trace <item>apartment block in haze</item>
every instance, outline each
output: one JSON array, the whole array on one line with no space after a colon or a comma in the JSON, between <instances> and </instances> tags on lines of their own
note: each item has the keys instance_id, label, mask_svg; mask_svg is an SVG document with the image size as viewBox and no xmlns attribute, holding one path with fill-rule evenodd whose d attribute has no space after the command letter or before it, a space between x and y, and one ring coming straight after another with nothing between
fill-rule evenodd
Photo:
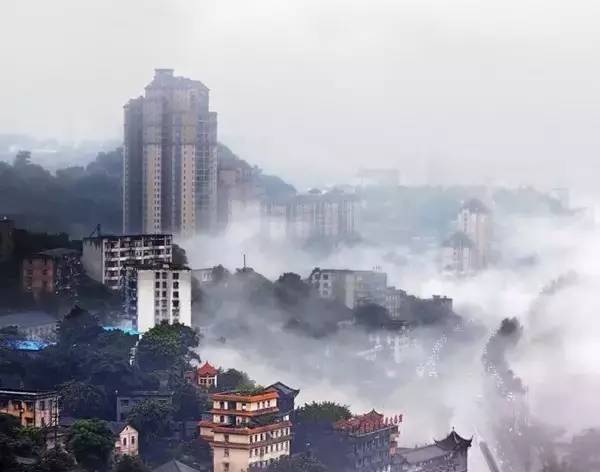
<instances>
[{"instance_id":1,"label":"apartment block in haze","mask_svg":"<svg viewBox=\"0 0 600 472\"><path fill-rule=\"evenodd\" d=\"M81 262L81 255L79 251L67 248L57 248L55 249L43 251L23 259L22 264L22 287L24 291L31 292L36 296L44 294L76 295L82 273Z\"/></svg>"},{"instance_id":2,"label":"apartment block in haze","mask_svg":"<svg viewBox=\"0 0 600 472\"><path fill-rule=\"evenodd\" d=\"M50 392L0 389L0 413L7 414L19 418L20 425L40 428L58 425L59 419L59 395L55 392Z\"/></svg>"},{"instance_id":3,"label":"apartment block in haze","mask_svg":"<svg viewBox=\"0 0 600 472\"><path fill-rule=\"evenodd\" d=\"M138 332L143 333L155 326L164 322L171 324L178 323L191 327L191 269L184 267L177 267L170 263L162 263L156 262L143 265L138 263L125 266L122 271L122 285L125 309L129 318Z\"/></svg>"},{"instance_id":4,"label":"apartment block in haze","mask_svg":"<svg viewBox=\"0 0 600 472\"><path fill-rule=\"evenodd\" d=\"M279 392L274 388L268 388L263 390L243 392L227 392L210 395L213 407L211 411L212 419L200 421L200 437L211 445L213 452L213 472L245 472L254 468L264 468L281 457L289 455L292 435L292 424L287 413L279 411Z\"/></svg>"},{"instance_id":5,"label":"apartment block in haze","mask_svg":"<svg viewBox=\"0 0 600 472\"><path fill-rule=\"evenodd\" d=\"M14 252L15 245L14 236L14 221L3 216L0 220L0 262L6 261L11 258Z\"/></svg>"},{"instance_id":6,"label":"apartment block in haze","mask_svg":"<svg viewBox=\"0 0 600 472\"><path fill-rule=\"evenodd\" d=\"M171 263L172 259L172 234L137 234L135 235L111 236L101 236L84 238L83 243L82 262L83 268L89 277L101 283L114 290L120 289L121 271L127 265L134 263L145 264L157 262Z\"/></svg>"},{"instance_id":7,"label":"apartment block in haze","mask_svg":"<svg viewBox=\"0 0 600 472\"><path fill-rule=\"evenodd\" d=\"M320 297L324 299L335 300L343 304L349 309L353 309L359 306L371 303L376 303L384 306L385 302L387 281L387 274L380 271L336 269L323 269L315 268L309 277L309 282L317 291Z\"/></svg>"},{"instance_id":8,"label":"apartment block in haze","mask_svg":"<svg viewBox=\"0 0 600 472\"><path fill-rule=\"evenodd\" d=\"M145 94L128 102L124 108L123 218L123 232L192 234L214 230L217 219L217 115L209 110L209 90L201 81L175 76L173 69L156 69L153 80L145 87Z\"/></svg>"}]
</instances>

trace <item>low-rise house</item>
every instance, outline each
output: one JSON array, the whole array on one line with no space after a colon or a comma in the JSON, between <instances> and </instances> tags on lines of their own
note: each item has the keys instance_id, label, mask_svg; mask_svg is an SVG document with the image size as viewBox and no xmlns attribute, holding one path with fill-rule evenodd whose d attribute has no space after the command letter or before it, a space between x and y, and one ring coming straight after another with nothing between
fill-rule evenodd
<instances>
[{"instance_id":1,"label":"low-rise house","mask_svg":"<svg viewBox=\"0 0 600 472\"><path fill-rule=\"evenodd\" d=\"M132 426L125 422L109 422L109 426L116 438L114 451L115 457L120 457L124 455L137 456L139 449L139 432Z\"/></svg>"},{"instance_id":2,"label":"low-rise house","mask_svg":"<svg viewBox=\"0 0 600 472\"><path fill-rule=\"evenodd\" d=\"M59 396L56 392L8 389L2 389L0 392L0 413L4 413L18 418L22 426L31 426L41 428L54 426L58 425L59 419Z\"/></svg>"},{"instance_id":3,"label":"low-rise house","mask_svg":"<svg viewBox=\"0 0 600 472\"><path fill-rule=\"evenodd\" d=\"M173 391L165 390L152 390L148 391L134 391L127 393L117 393L117 400L116 413L117 421L126 421L129 415L134 406L143 401L148 400L154 400L166 405L171 406L173 401Z\"/></svg>"},{"instance_id":4,"label":"low-rise house","mask_svg":"<svg viewBox=\"0 0 600 472\"><path fill-rule=\"evenodd\" d=\"M207 391L213 389L217 387L217 382L219 371L208 362L206 362L201 366L192 371L186 372L185 375L187 381Z\"/></svg>"}]
</instances>

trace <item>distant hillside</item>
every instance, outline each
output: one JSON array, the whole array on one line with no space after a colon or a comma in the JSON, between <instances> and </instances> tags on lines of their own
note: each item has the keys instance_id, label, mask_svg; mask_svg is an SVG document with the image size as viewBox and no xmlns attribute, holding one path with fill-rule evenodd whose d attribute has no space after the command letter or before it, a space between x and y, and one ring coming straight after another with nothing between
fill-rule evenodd
<instances>
[{"instance_id":1,"label":"distant hillside","mask_svg":"<svg viewBox=\"0 0 600 472\"><path fill-rule=\"evenodd\" d=\"M0 135L0 215L10 217L16 221L17 226L35 231L53 233L66 232L73 238L80 238L89 235L97 224L101 224L104 232L120 232L122 225L122 204L121 189L122 167L122 149L118 148L111 151L96 153L95 158L90 158L88 149L77 156L75 148L70 148L69 162L81 162L81 165L73 165L50 170L39 163L48 155L41 148L37 151L21 153L18 158L13 143L22 143L29 146L44 146L45 150L60 149L55 141L38 142L26 137ZM264 174L256 167L258 181L263 185L267 198L296 192L294 188L278 177ZM219 145L219 155L221 159L241 161L250 168L249 164L239 158L227 146Z\"/></svg>"}]
</instances>

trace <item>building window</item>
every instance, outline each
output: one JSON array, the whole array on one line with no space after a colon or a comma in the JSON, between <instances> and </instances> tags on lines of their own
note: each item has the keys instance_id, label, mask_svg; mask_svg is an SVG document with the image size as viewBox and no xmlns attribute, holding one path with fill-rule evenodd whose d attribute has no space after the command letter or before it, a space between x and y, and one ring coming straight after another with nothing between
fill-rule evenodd
<instances>
[{"instance_id":1,"label":"building window","mask_svg":"<svg viewBox=\"0 0 600 472\"><path fill-rule=\"evenodd\" d=\"M178 291L174 291L173 293L173 297L175 298L179 298L179 293Z\"/></svg>"},{"instance_id":2,"label":"building window","mask_svg":"<svg viewBox=\"0 0 600 472\"><path fill-rule=\"evenodd\" d=\"M224 448L224 457L229 457L229 448Z\"/></svg>"},{"instance_id":3,"label":"building window","mask_svg":"<svg viewBox=\"0 0 600 472\"><path fill-rule=\"evenodd\" d=\"M224 464L223 462L223 472L229 472L230 468L229 467L229 463L225 462Z\"/></svg>"},{"instance_id":4,"label":"building window","mask_svg":"<svg viewBox=\"0 0 600 472\"><path fill-rule=\"evenodd\" d=\"M123 446L127 446L127 439L125 436L122 440Z\"/></svg>"},{"instance_id":5,"label":"building window","mask_svg":"<svg viewBox=\"0 0 600 472\"><path fill-rule=\"evenodd\" d=\"M173 282L173 287L174 289L178 289L179 287L179 283L177 282Z\"/></svg>"},{"instance_id":6,"label":"building window","mask_svg":"<svg viewBox=\"0 0 600 472\"><path fill-rule=\"evenodd\" d=\"M135 445L135 436L131 436L131 444L134 445Z\"/></svg>"},{"instance_id":7,"label":"building window","mask_svg":"<svg viewBox=\"0 0 600 472\"><path fill-rule=\"evenodd\" d=\"M179 278L179 273L175 272L177 273L173 273L173 278L174 280L178 280Z\"/></svg>"}]
</instances>

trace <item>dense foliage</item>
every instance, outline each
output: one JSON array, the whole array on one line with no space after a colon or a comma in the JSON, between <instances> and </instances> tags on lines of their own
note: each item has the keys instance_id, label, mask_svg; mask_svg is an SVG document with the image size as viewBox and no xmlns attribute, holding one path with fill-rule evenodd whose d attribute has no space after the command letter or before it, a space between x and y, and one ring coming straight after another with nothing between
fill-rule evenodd
<instances>
[{"instance_id":1,"label":"dense foliage","mask_svg":"<svg viewBox=\"0 0 600 472\"><path fill-rule=\"evenodd\" d=\"M193 329L177 323L173 324L163 323L154 327L146 332L140 341L137 350L137 358L140 368L145 371L153 371L170 369L183 373L183 370L192 358L198 359L198 356L191 350L198 346L199 342L198 336Z\"/></svg>"},{"instance_id":2,"label":"dense foliage","mask_svg":"<svg viewBox=\"0 0 600 472\"><path fill-rule=\"evenodd\" d=\"M295 419L299 422L335 422L344 419L349 419L352 415L348 406L329 401L325 401L321 402L316 402L308 403L296 410Z\"/></svg>"},{"instance_id":3,"label":"dense foliage","mask_svg":"<svg viewBox=\"0 0 600 472\"><path fill-rule=\"evenodd\" d=\"M315 458L306 454L299 454L291 456L286 456L282 457L268 466L267 472L327 472L328 469L320 462Z\"/></svg>"},{"instance_id":4,"label":"dense foliage","mask_svg":"<svg viewBox=\"0 0 600 472\"><path fill-rule=\"evenodd\" d=\"M70 428L68 443L68 448L73 454L79 464L86 469L90 471L100 471L107 470L109 466L112 452L115 442L115 437L107 424L103 421L95 419L85 419L76 421Z\"/></svg>"}]
</instances>

